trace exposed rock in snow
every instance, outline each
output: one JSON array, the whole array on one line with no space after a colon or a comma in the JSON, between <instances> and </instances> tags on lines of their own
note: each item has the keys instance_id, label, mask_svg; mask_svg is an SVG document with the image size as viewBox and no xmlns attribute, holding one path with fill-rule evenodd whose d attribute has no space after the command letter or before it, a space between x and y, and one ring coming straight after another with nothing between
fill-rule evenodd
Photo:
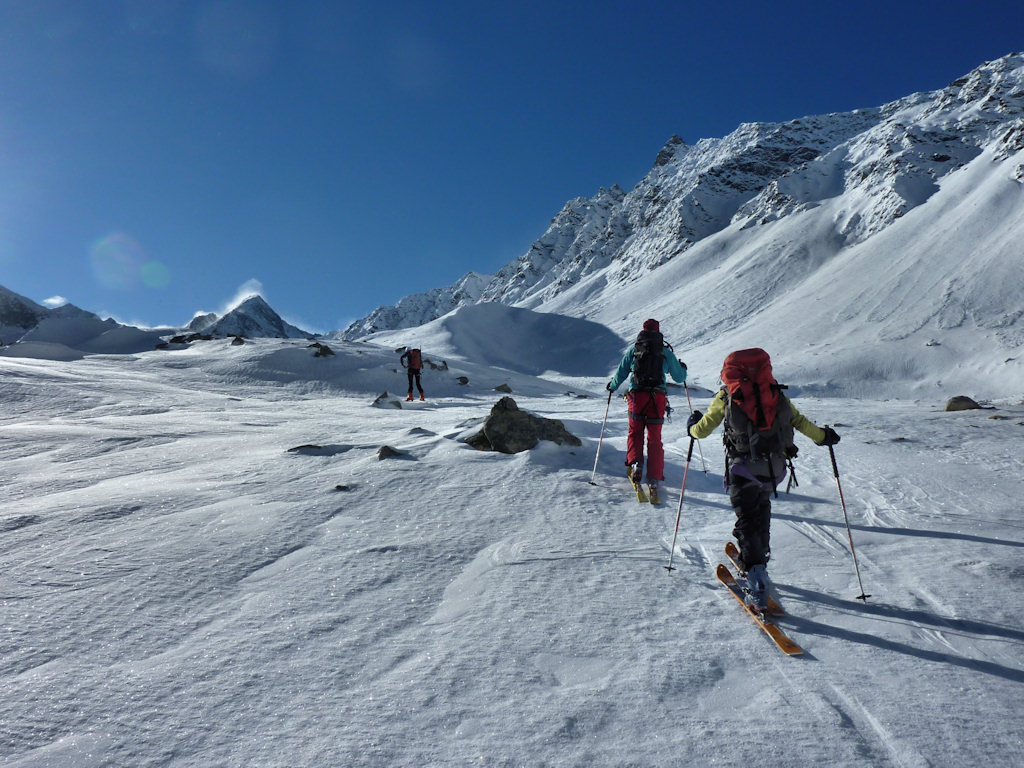
<instances>
[{"instance_id":1,"label":"exposed rock in snow","mask_svg":"<svg viewBox=\"0 0 1024 768\"><path fill-rule=\"evenodd\" d=\"M543 439L560 445L581 446L581 440L567 431L561 420L543 418L521 410L513 398L507 396L501 398L492 408L480 432L467 438L465 442L479 450L495 451L508 454L516 453L532 449Z\"/></svg>"}]
</instances>

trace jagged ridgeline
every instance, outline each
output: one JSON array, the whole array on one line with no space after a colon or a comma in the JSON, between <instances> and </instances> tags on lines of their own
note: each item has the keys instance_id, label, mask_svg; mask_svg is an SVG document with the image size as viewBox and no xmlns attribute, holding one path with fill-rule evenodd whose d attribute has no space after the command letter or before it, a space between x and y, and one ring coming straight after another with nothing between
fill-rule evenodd
<instances>
[{"instance_id":1,"label":"jagged ridgeline","mask_svg":"<svg viewBox=\"0 0 1024 768\"><path fill-rule=\"evenodd\" d=\"M34 354L70 359L81 354L111 353L116 354L134 353L150 350L167 338L183 332L210 337L290 338L295 339L310 338L311 334L286 322L258 295L249 295L222 315L211 313L198 313L187 326L143 329L121 324L110 318L102 319L97 315L69 304L53 308L45 307L0 286L0 341L8 345L21 342L19 350L23 352L31 345L36 345ZM45 345L47 352L40 353L37 345Z\"/></svg>"},{"instance_id":2,"label":"jagged ridgeline","mask_svg":"<svg viewBox=\"0 0 1024 768\"><path fill-rule=\"evenodd\" d=\"M338 334L351 340L381 331L416 327L467 304L491 302L601 319L601 309L615 302L608 297L687 254L692 261L685 274L700 277L756 238L759 253L775 253L775 267L804 274L896 227L939 194L946 181L974 166L998 164L1002 178L1024 184L1024 54L1013 54L983 65L940 90L915 94L882 106L774 123L746 123L724 138L704 139L691 146L675 135L661 149L650 172L628 193L616 185L568 202L529 251L491 276L470 273L451 286L403 298L394 305L380 308ZM945 316L956 307L981 305L981 300L965 293L971 287L953 282ZM940 238L945 248L966 250L949 258L971 259L971 241ZM625 317L620 305L604 319L617 332L629 331L614 321ZM939 228L947 211L936 204L927 213ZM673 288L684 275L665 273L661 288ZM880 248L876 267L880 279L886 279L885 254ZM725 310L722 316L745 317L743 304ZM776 297L770 290L759 291L762 303ZM1016 219L1007 219L1006 227L1020 226Z\"/></svg>"}]
</instances>

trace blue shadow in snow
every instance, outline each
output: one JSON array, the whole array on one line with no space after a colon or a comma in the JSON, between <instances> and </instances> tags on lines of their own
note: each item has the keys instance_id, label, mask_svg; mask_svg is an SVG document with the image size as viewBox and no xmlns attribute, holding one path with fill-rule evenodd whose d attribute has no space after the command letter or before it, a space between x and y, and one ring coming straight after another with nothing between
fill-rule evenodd
<instances>
[{"instance_id":1,"label":"blue shadow in snow","mask_svg":"<svg viewBox=\"0 0 1024 768\"><path fill-rule=\"evenodd\" d=\"M463 307L441 323L451 336L450 344L458 354L470 360L534 376L550 371L573 376L611 376L628 343L604 325L580 318L550 313L540 313L525 309L493 303L485 303Z\"/></svg>"},{"instance_id":2,"label":"blue shadow in snow","mask_svg":"<svg viewBox=\"0 0 1024 768\"><path fill-rule=\"evenodd\" d=\"M854 600L845 600L797 587L775 585L781 595L805 602L818 604L875 618L879 620L933 628L944 631L977 636L978 640L988 637L1001 637L1017 643L1024 643L1024 631L1011 627L967 619L949 619L929 612L876 603L862 604ZM868 633L832 626L816 621L787 615L784 622L800 633L840 639L912 656L919 659L952 665L1018 682L1024 682L1024 670L1011 667L980 659L972 659L947 652L921 648Z\"/></svg>"}]
</instances>

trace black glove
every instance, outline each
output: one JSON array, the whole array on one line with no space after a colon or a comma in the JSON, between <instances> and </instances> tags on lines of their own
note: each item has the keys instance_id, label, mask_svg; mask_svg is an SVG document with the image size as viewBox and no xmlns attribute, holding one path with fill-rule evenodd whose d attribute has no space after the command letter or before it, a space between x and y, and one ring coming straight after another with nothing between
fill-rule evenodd
<instances>
[{"instance_id":1,"label":"black glove","mask_svg":"<svg viewBox=\"0 0 1024 768\"><path fill-rule=\"evenodd\" d=\"M840 440L840 436L829 426L825 426L823 429L825 434L823 440L817 445L830 446L837 444Z\"/></svg>"},{"instance_id":2,"label":"black glove","mask_svg":"<svg viewBox=\"0 0 1024 768\"><path fill-rule=\"evenodd\" d=\"M612 386L611 382L606 383L606 390L610 392L614 392L614 388Z\"/></svg>"},{"instance_id":3,"label":"black glove","mask_svg":"<svg viewBox=\"0 0 1024 768\"><path fill-rule=\"evenodd\" d=\"M703 414L698 410L694 410L688 418L687 422L687 426L688 432L691 427L699 422L703 418Z\"/></svg>"},{"instance_id":4,"label":"black glove","mask_svg":"<svg viewBox=\"0 0 1024 768\"><path fill-rule=\"evenodd\" d=\"M785 450L785 454L786 458L790 459L795 458L798 454L798 447L794 444L786 447Z\"/></svg>"}]
</instances>

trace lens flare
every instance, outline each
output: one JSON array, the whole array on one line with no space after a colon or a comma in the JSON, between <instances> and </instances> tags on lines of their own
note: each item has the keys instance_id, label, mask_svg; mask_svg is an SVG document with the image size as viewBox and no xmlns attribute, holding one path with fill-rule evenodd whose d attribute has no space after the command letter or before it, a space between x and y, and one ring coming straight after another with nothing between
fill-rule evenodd
<instances>
[{"instance_id":1,"label":"lens flare","mask_svg":"<svg viewBox=\"0 0 1024 768\"><path fill-rule=\"evenodd\" d=\"M156 261L150 261L142 265L140 271L143 284L147 287L152 288L165 288L171 281L170 271L163 263Z\"/></svg>"},{"instance_id":2,"label":"lens flare","mask_svg":"<svg viewBox=\"0 0 1024 768\"><path fill-rule=\"evenodd\" d=\"M140 243L128 234L121 232L114 232L93 243L90 249L90 256L93 272L97 280L102 286L117 290L132 290L142 286L149 288L164 288L170 283L170 271L165 265L148 257Z\"/></svg>"},{"instance_id":3,"label":"lens flare","mask_svg":"<svg viewBox=\"0 0 1024 768\"><path fill-rule=\"evenodd\" d=\"M90 253L92 268L97 281L104 287L121 290L130 290L139 284L141 277L141 267L145 260L143 248L135 239L124 233L116 232L100 239L91 246Z\"/></svg>"}]
</instances>

